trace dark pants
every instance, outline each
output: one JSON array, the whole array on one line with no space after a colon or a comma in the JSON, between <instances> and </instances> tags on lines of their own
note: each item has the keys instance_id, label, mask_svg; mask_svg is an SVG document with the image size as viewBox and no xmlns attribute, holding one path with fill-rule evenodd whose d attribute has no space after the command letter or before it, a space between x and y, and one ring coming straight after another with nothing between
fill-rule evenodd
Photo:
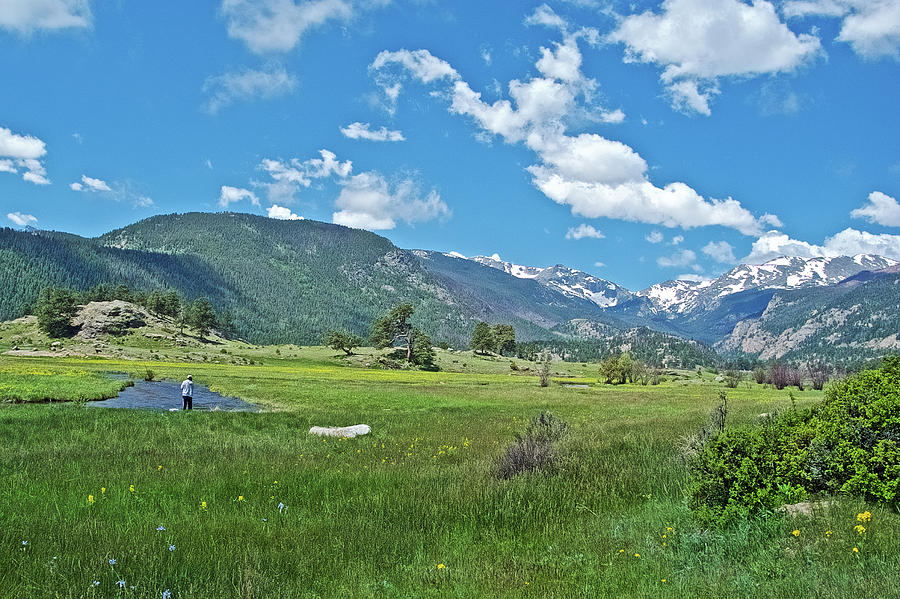
<instances>
[{"instance_id":1,"label":"dark pants","mask_svg":"<svg viewBox=\"0 0 900 599\"><path fill-rule=\"evenodd\" d=\"M187 396L183 396L183 410L192 410L192 397Z\"/></svg>"}]
</instances>

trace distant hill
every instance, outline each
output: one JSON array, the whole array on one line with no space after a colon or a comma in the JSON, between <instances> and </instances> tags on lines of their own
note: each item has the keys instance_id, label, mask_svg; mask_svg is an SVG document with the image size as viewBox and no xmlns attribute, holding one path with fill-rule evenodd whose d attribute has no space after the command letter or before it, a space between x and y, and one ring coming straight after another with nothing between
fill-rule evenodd
<instances>
[{"instance_id":1,"label":"distant hill","mask_svg":"<svg viewBox=\"0 0 900 599\"><path fill-rule=\"evenodd\" d=\"M831 363L863 362L900 349L900 267L896 266L876 271L864 271L848 278L837 284L818 288L780 291L775 293L763 312L758 317L743 320L717 345L724 351L739 352L764 359L808 360L821 359Z\"/></svg>"},{"instance_id":2,"label":"distant hill","mask_svg":"<svg viewBox=\"0 0 900 599\"><path fill-rule=\"evenodd\" d=\"M897 287L891 283L899 262L872 255L829 258L780 258L761 265L741 265L711 281L667 281L636 292L567 266L529 267L481 256L470 258L426 250L404 250L374 233L310 220L280 221L246 213L188 213L152 217L93 239L58 232L0 230L0 320L22 316L47 285L84 289L100 284L125 284L137 290L172 289L188 299L207 296L218 310L231 311L238 335L254 343L318 343L326 329L344 329L367 337L372 319L401 302L415 305L414 323L430 334L434 341L465 348L477 321L513 324L519 339L586 343L576 352L618 351L639 346L648 355L709 361L709 344L729 354L766 358L773 356L801 359L808 355L843 357L855 353L877 355L895 350Z\"/></svg>"}]
</instances>

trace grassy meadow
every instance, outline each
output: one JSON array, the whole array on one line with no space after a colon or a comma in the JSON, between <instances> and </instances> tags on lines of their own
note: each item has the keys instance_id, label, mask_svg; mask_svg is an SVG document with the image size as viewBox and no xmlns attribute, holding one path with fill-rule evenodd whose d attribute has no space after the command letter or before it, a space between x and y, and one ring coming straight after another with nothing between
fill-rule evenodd
<instances>
[{"instance_id":1,"label":"grassy meadow","mask_svg":"<svg viewBox=\"0 0 900 599\"><path fill-rule=\"evenodd\" d=\"M510 370L508 361L440 351L441 373L365 369L366 354L346 360L323 348L227 348L188 363L174 359L134 360L0 356L0 398L22 400L87 398L124 384L105 375L118 371L138 376L150 367L157 377L181 380L189 371L200 385L265 406L263 414L89 409L78 403L3 403L0 413L0 597L199 597L768 597L895 597L900 554L896 549L900 516L852 499L836 501L811 516L774 516L722 530L701 528L685 506L686 475L677 458L676 441L702 425L724 387L709 373L681 372L657 386L596 385L596 365L553 364L559 375L548 388L540 388L534 375ZM493 475L497 458L531 418L548 409L572 426L560 466L554 471L499 480ZM728 391L730 426L752 426L761 412L791 408L787 392L746 384ZM368 423L373 433L354 439L323 439L306 434L311 425L346 425ZM821 400L821 392L794 392L799 406ZM865 534L855 532L858 512L871 511ZM592 383L588 389L564 387L571 382ZM217 356L230 357L233 363L214 363Z\"/></svg>"}]
</instances>

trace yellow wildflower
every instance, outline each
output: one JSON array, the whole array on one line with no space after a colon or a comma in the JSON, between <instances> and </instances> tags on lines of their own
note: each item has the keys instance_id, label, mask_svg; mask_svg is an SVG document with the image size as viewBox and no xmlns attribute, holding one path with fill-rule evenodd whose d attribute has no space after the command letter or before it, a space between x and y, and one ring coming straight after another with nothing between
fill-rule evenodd
<instances>
[{"instance_id":1,"label":"yellow wildflower","mask_svg":"<svg viewBox=\"0 0 900 599\"><path fill-rule=\"evenodd\" d=\"M135 491L135 487L132 483L130 486L129 484L129 491L132 493L136 492Z\"/></svg>"},{"instance_id":2,"label":"yellow wildflower","mask_svg":"<svg viewBox=\"0 0 900 599\"><path fill-rule=\"evenodd\" d=\"M862 525L858 525L854 527L854 529L857 533L861 535L865 533L866 532L866 528Z\"/></svg>"},{"instance_id":3,"label":"yellow wildflower","mask_svg":"<svg viewBox=\"0 0 900 599\"><path fill-rule=\"evenodd\" d=\"M437 568L438 570L443 569L446 567L445 564L441 563L440 562L437 566Z\"/></svg>"},{"instance_id":4,"label":"yellow wildflower","mask_svg":"<svg viewBox=\"0 0 900 599\"><path fill-rule=\"evenodd\" d=\"M639 553L635 553L634 556L636 558L640 558L640 554Z\"/></svg>"},{"instance_id":5,"label":"yellow wildflower","mask_svg":"<svg viewBox=\"0 0 900 599\"><path fill-rule=\"evenodd\" d=\"M93 504L94 502L94 496L91 494L89 494L88 497L88 502L89 504Z\"/></svg>"},{"instance_id":6,"label":"yellow wildflower","mask_svg":"<svg viewBox=\"0 0 900 599\"><path fill-rule=\"evenodd\" d=\"M859 551L858 547L853 547L852 551L855 553L859 553Z\"/></svg>"},{"instance_id":7,"label":"yellow wildflower","mask_svg":"<svg viewBox=\"0 0 900 599\"><path fill-rule=\"evenodd\" d=\"M665 578L661 579L662 584L663 583L665 583L668 581L666 580L668 579Z\"/></svg>"},{"instance_id":8,"label":"yellow wildflower","mask_svg":"<svg viewBox=\"0 0 900 599\"><path fill-rule=\"evenodd\" d=\"M105 487L101 487L101 495L105 494L106 489Z\"/></svg>"},{"instance_id":9,"label":"yellow wildflower","mask_svg":"<svg viewBox=\"0 0 900 599\"><path fill-rule=\"evenodd\" d=\"M202 510L206 510L207 508L207 502L205 501L201 501L200 506Z\"/></svg>"},{"instance_id":10,"label":"yellow wildflower","mask_svg":"<svg viewBox=\"0 0 900 599\"><path fill-rule=\"evenodd\" d=\"M860 522L870 522L872 517L872 514L868 511L867 511L857 514L857 521Z\"/></svg>"},{"instance_id":11,"label":"yellow wildflower","mask_svg":"<svg viewBox=\"0 0 900 599\"><path fill-rule=\"evenodd\" d=\"M158 465L157 470L160 471L161 471L163 467L161 466L163 465Z\"/></svg>"},{"instance_id":12,"label":"yellow wildflower","mask_svg":"<svg viewBox=\"0 0 900 599\"><path fill-rule=\"evenodd\" d=\"M238 501L240 502L244 501L244 497L243 495L239 495L238 497Z\"/></svg>"},{"instance_id":13,"label":"yellow wildflower","mask_svg":"<svg viewBox=\"0 0 900 599\"><path fill-rule=\"evenodd\" d=\"M791 534L796 537L798 537L800 536L800 532L798 529L794 529Z\"/></svg>"},{"instance_id":14,"label":"yellow wildflower","mask_svg":"<svg viewBox=\"0 0 900 599\"><path fill-rule=\"evenodd\" d=\"M621 554L625 552L625 550L624 549L620 549L619 552Z\"/></svg>"},{"instance_id":15,"label":"yellow wildflower","mask_svg":"<svg viewBox=\"0 0 900 599\"><path fill-rule=\"evenodd\" d=\"M828 537L829 537L833 534L831 530L826 530L825 532L825 536Z\"/></svg>"}]
</instances>

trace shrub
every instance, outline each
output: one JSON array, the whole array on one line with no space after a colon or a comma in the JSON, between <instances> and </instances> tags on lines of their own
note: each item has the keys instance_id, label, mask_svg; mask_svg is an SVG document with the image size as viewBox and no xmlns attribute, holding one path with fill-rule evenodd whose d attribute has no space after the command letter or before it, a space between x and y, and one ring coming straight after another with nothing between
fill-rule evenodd
<instances>
[{"instance_id":1,"label":"shrub","mask_svg":"<svg viewBox=\"0 0 900 599\"><path fill-rule=\"evenodd\" d=\"M808 410L791 410L768 418L762 426L751 429L728 429L693 446L695 451L687 457L691 478L689 503L701 520L720 524L772 510L782 503L796 501L811 493L843 493L900 507L900 357L886 358L880 369L866 370L830 386L822 403Z\"/></svg>"},{"instance_id":2,"label":"shrub","mask_svg":"<svg viewBox=\"0 0 900 599\"><path fill-rule=\"evenodd\" d=\"M154 380L155 376L155 375L154 371L149 368L147 368L143 374L143 380L150 382Z\"/></svg>"},{"instance_id":3,"label":"shrub","mask_svg":"<svg viewBox=\"0 0 900 599\"><path fill-rule=\"evenodd\" d=\"M544 412L531 420L522 435L516 435L516 440L506 448L498 461L496 470L498 478L507 479L525 472L539 472L551 470L558 463L559 453L556 444L569 434L570 428L567 423L558 419L551 412Z\"/></svg>"}]
</instances>

